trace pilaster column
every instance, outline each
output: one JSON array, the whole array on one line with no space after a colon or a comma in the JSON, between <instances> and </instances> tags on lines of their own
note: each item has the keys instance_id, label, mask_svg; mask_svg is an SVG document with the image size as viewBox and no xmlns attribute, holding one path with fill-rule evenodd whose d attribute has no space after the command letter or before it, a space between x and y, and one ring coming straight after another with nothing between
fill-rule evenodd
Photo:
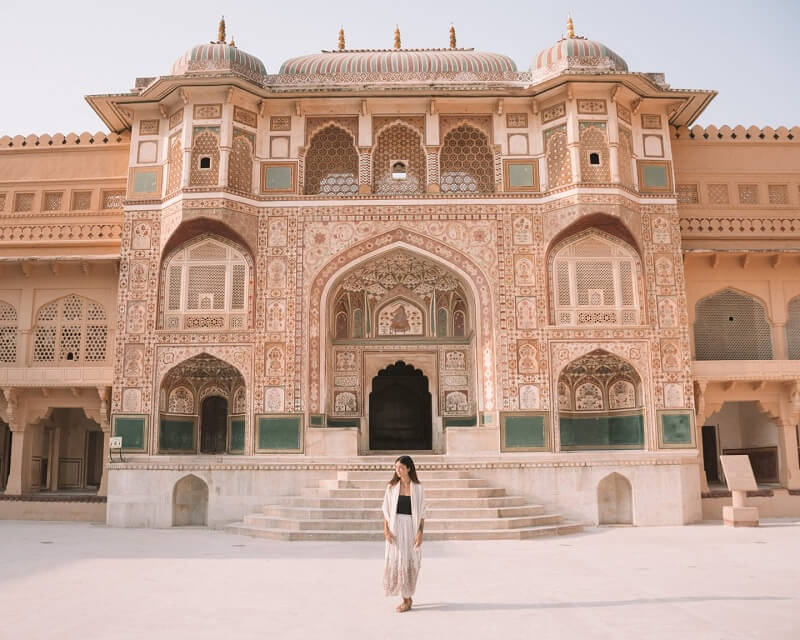
<instances>
[{"instance_id":1,"label":"pilaster column","mask_svg":"<svg viewBox=\"0 0 800 640\"><path fill-rule=\"evenodd\" d=\"M371 151L371 147L359 147L359 173L358 178L359 186L358 190L359 194L370 194L372 191L372 172Z\"/></svg>"},{"instance_id":2,"label":"pilaster column","mask_svg":"<svg viewBox=\"0 0 800 640\"><path fill-rule=\"evenodd\" d=\"M610 172L611 182L615 184L620 184L618 143L609 143L609 154Z\"/></svg>"},{"instance_id":3,"label":"pilaster column","mask_svg":"<svg viewBox=\"0 0 800 640\"><path fill-rule=\"evenodd\" d=\"M800 461L798 458L798 447L797 428L795 420L782 420L777 423L779 433L778 442L778 468L780 484L787 489L800 489Z\"/></svg>"},{"instance_id":4,"label":"pilaster column","mask_svg":"<svg viewBox=\"0 0 800 640\"><path fill-rule=\"evenodd\" d=\"M218 183L220 187L227 187L228 183L230 156L232 146L220 146L219 149L220 154L219 171Z\"/></svg>"},{"instance_id":5,"label":"pilaster column","mask_svg":"<svg viewBox=\"0 0 800 640\"><path fill-rule=\"evenodd\" d=\"M101 481L96 495L107 496L108 486L108 466L110 450L110 423L108 411L109 407L108 402L110 387L99 386L97 389L100 401L100 425L103 435L103 451Z\"/></svg>"},{"instance_id":6,"label":"pilaster column","mask_svg":"<svg viewBox=\"0 0 800 640\"><path fill-rule=\"evenodd\" d=\"M426 192L431 193L436 193L440 192L440 170L439 147L432 147L428 146L426 150Z\"/></svg>"},{"instance_id":7,"label":"pilaster column","mask_svg":"<svg viewBox=\"0 0 800 640\"><path fill-rule=\"evenodd\" d=\"M700 482L701 492L708 492L709 488L704 463L704 454L702 434L705 419L707 416L705 398L705 390L708 382L703 381L695 383L696 395L695 399L696 411L695 427L696 429L696 443L698 451Z\"/></svg>"},{"instance_id":8,"label":"pilaster column","mask_svg":"<svg viewBox=\"0 0 800 640\"><path fill-rule=\"evenodd\" d=\"M788 352L786 338L785 323L777 322L772 325L771 332L772 332L773 354L773 358L776 360L784 360L788 359Z\"/></svg>"}]
</instances>

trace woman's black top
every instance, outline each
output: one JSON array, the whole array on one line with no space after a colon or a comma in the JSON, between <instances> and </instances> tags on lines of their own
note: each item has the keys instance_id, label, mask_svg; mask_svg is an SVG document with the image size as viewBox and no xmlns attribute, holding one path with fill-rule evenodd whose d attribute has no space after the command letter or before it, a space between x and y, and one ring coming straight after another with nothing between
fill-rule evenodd
<instances>
[{"instance_id":1,"label":"woman's black top","mask_svg":"<svg viewBox=\"0 0 800 640\"><path fill-rule=\"evenodd\" d=\"M399 495L398 500L396 513L401 514L412 515L411 506L411 497L409 496Z\"/></svg>"}]
</instances>

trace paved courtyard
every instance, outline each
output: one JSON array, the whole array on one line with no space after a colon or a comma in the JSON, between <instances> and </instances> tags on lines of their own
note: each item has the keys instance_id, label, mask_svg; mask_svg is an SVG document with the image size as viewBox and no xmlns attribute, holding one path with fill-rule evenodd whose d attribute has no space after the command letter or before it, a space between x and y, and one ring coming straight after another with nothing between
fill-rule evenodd
<instances>
[{"instance_id":1,"label":"paved courtyard","mask_svg":"<svg viewBox=\"0 0 800 640\"><path fill-rule=\"evenodd\" d=\"M81 523L0 522L0 638L40 639L217 638L368 638L504 639L577 638L715 639L800 637L800 520L770 520L758 529L727 529L717 524L662 528L596 528L579 535L526 541L426 543L414 611L403 614L394 613L395 599L381 595L382 544L376 543L287 543L253 539L205 529L128 530Z\"/></svg>"}]
</instances>

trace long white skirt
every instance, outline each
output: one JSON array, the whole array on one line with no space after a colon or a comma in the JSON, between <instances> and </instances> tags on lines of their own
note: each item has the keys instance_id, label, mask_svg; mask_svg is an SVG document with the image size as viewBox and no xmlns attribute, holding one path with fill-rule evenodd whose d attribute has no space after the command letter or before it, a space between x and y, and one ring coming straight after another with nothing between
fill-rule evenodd
<instances>
[{"instance_id":1,"label":"long white skirt","mask_svg":"<svg viewBox=\"0 0 800 640\"><path fill-rule=\"evenodd\" d=\"M405 514L397 514L396 521L395 542L391 545L387 540L385 548L385 566L383 582L386 597L399 595L404 598L411 598L414 594L421 563L421 547L414 548L415 534L412 516Z\"/></svg>"}]
</instances>

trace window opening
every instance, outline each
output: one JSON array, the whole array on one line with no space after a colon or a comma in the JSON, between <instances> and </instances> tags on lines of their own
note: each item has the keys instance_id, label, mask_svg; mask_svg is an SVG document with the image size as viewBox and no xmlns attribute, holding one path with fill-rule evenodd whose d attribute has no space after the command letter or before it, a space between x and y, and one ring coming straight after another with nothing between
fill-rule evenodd
<instances>
[{"instance_id":1,"label":"window opening","mask_svg":"<svg viewBox=\"0 0 800 640\"><path fill-rule=\"evenodd\" d=\"M199 164L199 168L202 169L210 169L211 167L211 158L207 156L204 156L200 158Z\"/></svg>"},{"instance_id":2,"label":"window opening","mask_svg":"<svg viewBox=\"0 0 800 640\"><path fill-rule=\"evenodd\" d=\"M600 157L599 153L593 152L589 154L589 163L592 165L600 165Z\"/></svg>"},{"instance_id":3,"label":"window opening","mask_svg":"<svg viewBox=\"0 0 800 640\"><path fill-rule=\"evenodd\" d=\"M392 164L391 169L391 174L393 179L398 180L403 180L407 179L407 163L403 161L397 161Z\"/></svg>"}]
</instances>

